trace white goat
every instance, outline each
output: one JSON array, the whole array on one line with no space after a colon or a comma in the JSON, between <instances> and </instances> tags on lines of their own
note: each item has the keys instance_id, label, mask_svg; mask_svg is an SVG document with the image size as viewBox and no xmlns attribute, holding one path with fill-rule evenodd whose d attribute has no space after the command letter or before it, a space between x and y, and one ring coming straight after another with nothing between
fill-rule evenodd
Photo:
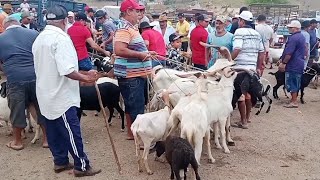
<instances>
[{"instance_id":1,"label":"white goat","mask_svg":"<svg viewBox=\"0 0 320 180\"><path fill-rule=\"evenodd\" d=\"M142 172L142 164L144 163L146 170L149 175L153 174L149 167L147 157L148 156L151 144L156 142L159 141L164 140L165 133L167 128L166 125L167 125L167 121L170 115L170 109L167 105L165 108L158 111L144 114L139 114L134 122L131 126L131 130L133 134L135 142L136 150L136 155L138 158L138 168L139 172ZM166 103L167 104L169 104L168 100L169 92L165 92L167 93L162 93L163 97L162 97ZM140 142L142 141L144 145L144 151L142 156L140 158Z\"/></svg>"}]
</instances>

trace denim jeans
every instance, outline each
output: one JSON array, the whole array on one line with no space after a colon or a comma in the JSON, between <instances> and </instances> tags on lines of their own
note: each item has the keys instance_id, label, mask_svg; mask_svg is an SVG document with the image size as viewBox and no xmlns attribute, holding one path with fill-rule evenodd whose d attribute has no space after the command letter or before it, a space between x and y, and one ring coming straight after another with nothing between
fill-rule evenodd
<instances>
[{"instance_id":1,"label":"denim jeans","mask_svg":"<svg viewBox=\"0 0 320 180\"><path fill-rule=\"evenodd\" d=\"M81 59L78 63L79 67L79 70L85 71L89 71L93 69L92 63L89 57L87 58L86 58L82 60Z\"/></svg>"},{"instance_id":2,"label":"denim jeans","mask_svg":"<svg viewBox=\"0 0 320 180\"><path fill-rule=\"evenodd\" d=\"M285 72L285 79L287 91L291 93L295 93L299 92L301 84L301 80L302 74L291 72Z\"/></svg>"},{"instance_id":3,"label":"denim jeans","mask_svg":"<svg viewBox=\"0 0 320 180\"><path fill-rule=\"evenodd\" d=\"M163 65L161 66L166 67L166 61L164 60L152 60L152 67L154 67L158 65Z\"/></svg>"},{"instance_id":4,"label":"denim jeans","mask_svg":"<svg viewBox=\"0 0 320 180\"><path fill-rule=\"evenodd\" d=\"M124 100L125 108L125 112L129 114L133 122L136 118L138 114L142 114L144 113L145 103L145 91L146 79L144 78L138 77L136 78L119 78L118 81L119 87Z\"/></svg>"}]
</instances>

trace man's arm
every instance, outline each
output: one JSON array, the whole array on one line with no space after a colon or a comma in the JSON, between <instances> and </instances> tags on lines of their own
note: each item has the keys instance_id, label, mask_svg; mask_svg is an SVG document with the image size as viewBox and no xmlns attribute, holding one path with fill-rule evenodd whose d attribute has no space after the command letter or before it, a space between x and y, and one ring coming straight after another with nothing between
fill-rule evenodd
<instances>
[{"instance_id":1,"label":"man's arm","mask_svg":"<svg viewBox=\"0 0 320 180\"><path fill-rule=\"evenodd\" d=\"M241 51L241 49L234 49L231 55L232 57L232 59L236 59L236 58L239 54Z\"/></svg>"},{"instance_id":2,"label":"man's arm","mask_svg":"<svg viewBox=\"0 0 320 180\"><path fill-rule=\"evenodd\" d=\"M110 52L107 51L103 49L97 44L95 43L91 37L87 39L86 38L86 42L94 49L104 54L106 55L104 56L110 56Z\"/></svg>"},{"instance_id":3,"label":"man's arm","mask_svg":"<svg viewBox=\"0 0 320 180\"><path fill-rule=\"evenodd\" d=\"M71 79L83 82L90 83L95 82L98 78L97 72L95 71L91 71L87 73L83 74L76 71L73 71L73 72L67 75L64 75L67 77Z\"/></svg>"},{"instance_id":4,"label":"man's arm","mask_svg":"<svg viewBox=\"0 0 320 180\"><path fill-rule=\"evenodd\" d=\"M148 50L149 48L149 44L150 44L148 40L144 40L145 44L147 48Z\"/></svg>"},{"instance_id":5,"label":"man's arm","mask_svg":"<svg viewBox=\"0 0 320 180\"><path fill-rule=\"evenodd\" d=\"M103 41L104 45L109 44L113 41L114 32L112 30L109 34L109 38Z\"/></svg>"},{"instance_id":6,"label":"man's arm","mask_svg":"<svg viewBox=\"0 0 320 180\"><path fill-rule=\"evenodd\" d=\"M258 55L257 67L256 68L257 70L260 69L258 70L262 69L263 63L265 59L265 52L259 52Z\"/></svg>"},{"instance_id":7,"label":"man's arm","mask_svg":"<svg viewBox=\"0 0 320 180\"><path fill-rule=\"evenodd\" d=\"M114 51L117 57L118 56L129 58L137 58L143 60L148 56L148 53L144 52L140 52L132 50L128 48L128 44L124 43L125 42L116 41L115 43L114 50Z\"/></svg>"}]
</instances>

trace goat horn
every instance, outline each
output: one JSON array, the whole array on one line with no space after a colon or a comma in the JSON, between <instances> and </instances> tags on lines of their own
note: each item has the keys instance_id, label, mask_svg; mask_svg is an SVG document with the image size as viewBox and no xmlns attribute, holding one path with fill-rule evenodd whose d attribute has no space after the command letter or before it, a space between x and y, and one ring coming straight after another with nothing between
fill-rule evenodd
<instances>
[{"instance_id":1,"label":"goat horn","mask_svg":"<svg viewBox=\"0 0 320 180\"><path fill-rule=\"evenodd\" d=\"M203 42L200 44L208 48L214 48L221 52L224 52L222 53L221 53L224 57L230 61L232 61L232 57L230 52L229 49L224 46L210 45L212 44L203 43Z\"/></svg>"}]
</instances>

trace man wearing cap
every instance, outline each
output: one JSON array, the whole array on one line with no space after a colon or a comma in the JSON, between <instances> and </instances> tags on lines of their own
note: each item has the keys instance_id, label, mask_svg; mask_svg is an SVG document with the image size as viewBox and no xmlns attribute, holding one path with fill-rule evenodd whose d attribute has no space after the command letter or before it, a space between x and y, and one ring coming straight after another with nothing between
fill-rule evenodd
<instances>
[{"instance_id":1,"label":"man wearing cap","mask_svg":"<svg viewBox=\"0 0 320 180\"><path fill-rule=\"evenodd\" d=\"M0 70L4 72L7 78L7 91L8 107L11 109L10 118L13 129L13 136L14 140L8 143L6 146L14 150L21 150L24 148L21 137L21 133L27 125L25 110L28 108L34 117L37 118L38 124L40 124L44 134L42 147L49 147L46 139L45 124L44 119L41 118L40 112L36 95L36 78L34 66L34 60L32 52L32 45L38 35L38 32L21 27L20 23L13 17L8 16L3 22L5 30L0 36Z\"/></svg>"},{"instance_id":2,"label":"man wearing cap","mask_svg":"<svg viewBox=\"0 0 320 180\"><path fill-rule=\"evenodd\" d=\"M316 31L317 25L317 21L314 19L313 18L310 22L309 35L310 33L310 60L317 61L318 61L319 55L318 51L319 45L319 41L317 37L317 33Z\"/></svg>"},{"instance_id":3,"label":"man wearing cap","mask_svg":"<svg viewBox=\"0 0 320 180\"><path fill-rule=\"evenodd\" d=\"M162 14L159 18L159 26L156 26L152 29L154 29L160 33L161 33L165 42L167 48L168 47L169 47L170 42L169 40L169 36L177 31L172 27L172 26L167 23L168 21L167 16L163 15Z\"/></svg>"},{"instance_id":4,"label":"man wearing cap","mask_svg":"<svg viewBox=\"0 0 320 180\"><path fill-rule=\"evenodd\" d=\"M76 22L69 28L67 32L69 35L71 39L76 50L79 63L79 70L86 71L93 69L93 68L88 52L86 45L87 42L93 49L94 49L102 53L106 56L110 56L110 52L107 51L103 49L97 44L94 41L91 36L91 34L89 30L85 25L88 20L86 15L84 13L80 12L76 15Z\"/></svg>"},{"instance_id":5,"label":"man wearing cap","mask_svg":"<svg viewBox=\"0 0 320 180\"><path fill-rule=\"evenodd\" d=\"M290 108L298 108L298 103L297 99L298 93L300 89L301 79L304 69L304 58L306 55L305 39L301 32L301 25L299 21L293 20L287 26L291 35L286 43L285 48L281 57L281 62L279 66L279 70L285 73L285 84L288 92L290 92L292 97L289 103L283 107Z\"/></svg>"},{"instance_id":6,"label":"man wearing cap","mask_svg":"<svg viewBox=\"0 0 320 180\"><path fill-rule=\"evenodd\" d=\"M151 28L154 28L147 22L143 22L140 24L140 28L142 32L142 38L143 38L147 48L150 51L155 51L158 55L163 56L155 60L152 60L152 67L154 67L158 65L162 65L165 66L166 46L162 34Z\"/></svg>"},{"instance_id":7,"label":"man wearing cap","mask_svg":"<svg viewBox=\"0 0 320 180\"><path fill-rule=\"evenodd\" d=\"M116 31L116 27L112 20L112 19L109 18L107 14L104 10L98 10L95 14L95 16L100 24L102 24L102 33L103 31L102 41L103 41L101 45L102 48L105 49L110 52L113 53L113 44L112 44L115 31Z\"/></svg>"},{"instance_id":8,"label":"man wearing cap","mask_svg":"<svg viewBox=\"0 0 320 180\"><path fill-rule=\"evenodd\" d=\"M142 9L140 10L141 12L140 11L141 15L139 17L139 24L143 22L148 22L150 25L150 20L149 19L145 14L145 6L141 3L140 5Z\"/></svg>"},{"instance_id":9,"label":"man wearing cap","mask_svg":"<svg viewBox=\"0 0 320 180\"><path fill-rule=\"evenodd\" d=\"M182 50L186 52L187 52L188 48L188 40L189 42L188 36L190 28L190 24L185 20L185 17L183 13L179 13L178 16L179 21L176 25L176 32L181 36L183 36L182 41Z\"/></svg>"},{"instance_id":10,"label":"man wearing cap","mask_svg":"<svg viewBox=\"0 0 320 180\"><path fill-rule=\"evenodd\" d=\"M141 8L135 0L124 0L121 4L120 9L122 16L119 22L119 29L115 32L114 41L114 53L116 54L114 66L114 73L118 80L120 90L124 100L128 134L128 140L133 140L133 136L130 128L132 123L136 118L138 114L144 114L145 99L145 95L144 91L146 82L146 77L151 74L152 67L152 63L149 59L150 56L155 56L156 52L149 52L141 35L136 27Z\"/></svg>"},{"instance_id":11,"label":"man wearing cap","mask_svg":"<svg viewBox=\"0 0 320 180\"><path fill-rule=\"evenodd\" d=\"M228 48L230 52L232 52L233 34L232 34L226 30L226 26L227 18L224 16L217 16L216 20L215 21L215 26L216 30L212 33L209 34L207 43L210 44L218 46L223 46ZM219 55L218 51L214 48L212 48L211 51L207 51L209 54L210 60L208 66L208 68L212 66L219 57Z\"/></svg>"},{"instance_id":12,"label":"man wearing cap","mask_svg":"<svg viewBox=\"0 0 320 180\"><path fill-rule=\"evenodd\" d=\"M237 16L233 18L234 23L233 21L230 31L233 35L235 32L239 27L238 21L239 21L238 17ZM241 7L239 13L240 15L243 11L247 11L250 10L246 7Z\"/></svg>"},{"instance_id":13,"label":"man wearing cap","mask_svg":"<svg viewBox=\"0 0 320 180\"><path fill-rule=\"evenodd\" d=\"M273 41L273 29L267 24L266 23L266 16L264 15L259 15L257 19L257 23L258 23L255 27L255 29L261 36L265 49L265 64L268 64L269 62L269 53L270 45ZM272 68L272 62L270 62L271 66L270 68ZM263 73L263 69L262 72L260 73ZM271 59L272 61L272 58Z\"/></svg>"},{"instance_id":14,"label":"man wearing cap","mask_svg":"<svg viewBox=\"0 0 320 180\"><path fill-rule=\"evenodd\" d=\"M29 12L30 11L22 11L21 16L21 26L25 28L34 30L38 31L38 30L37 26L33 23L32 22L32 21L34 17L31 16Z\"/></svg>"},{"instance_id":15,"label":"man wearing cap","mask_svg":"<svg viewBox=\"0 0 320 180\"><path fill-rule=\"evenodd\" d=\"M169 36L170 46L170 48L168 52L168 59L170 59L183 63L185 62L185 58L183 57L183 53L181 53L181 44L182 46L181 40L182 36L180 36L175 33L174 33ZM177 65L173 63L167 62L167 64L170 68L174 69L178 67ZM184 53L186 53L185 51Z\"/></svg>"},{"instance_id":16,"label":"man wearing cap","mask_svg":"<svg viewBox=\"0 0 320 180\"><path fill-rule=\"evenodd\" d=\"M208 26L209 22L209 19L203 15L196 16L198 23L195 29L194 28L190 35L190 46L192 53L192 60L195 68L196 67L205 70L207 70L208 60L206 54L206 48L200 44L202 43L206 43L208 39L208 32L204 29Z\"/></svg>"},{"instance_id":17,"label":"man wearing cap","mask_svg":"<svg viewBox=\"0 0 320 180\"><path fill-rule=\"evenodd\" d=\"M80 126L80 122L77 115L77 110L80 106L80 98L79 81L90 83L95 82L98 78L97 71L92 70L88 72L78 73L78 61L77 54L69 35L64 32L67 24L67 11L62 5L56 5L49 8L46 16L47 22L46 26L36 39L33 45L32 50L34 57L36 80L36 92L41 112L46 121L48 144L53 157L54 165L54 171L57 173L74 168L73 172L75 177L88 176L92 176L101 172L101 170L96 170L92 168L85 152L84 152ZM68 153L69 151L74 160L74 165L69 163Z\"/></svg>"},{"instance_id":18,"label":"man wearing cap","mask_svg":"<svg viewBox=\"0 0 320 180\"><path fill-rule=\"evenodd\" d=\"M261 75L261 70L264 59L264 48L262 40L261 35L250 26L253 20L253 16L251 12L247 11L242 11L242 13L238 16L239 20L239 28L235 31L233 41L233 48L232 59L234 59L236 63L235 68L245 69L248 71L252 71L257 73L255 74ZM241 117L241 121L235 124L234 126L245 129L249 128L248 127L247 123L250 122L250 114L252 106L251 99L252 94L248 93L250 92L249 86L241 86L241 90L242 94L238 102L238 105ZM235 87L244 84L248 84L250 80L248 77L242 80L237 80L242 76L238 76L235 80ZM254 78L252 75L250 78Z\"/></svg>"},{"instance_id":19,"label":"man wearing cap","mask_svg":"<svg viewBox=\"0 0 320 180\"><path fill-rule=\"evenodd\" d=\"M150 25L153 26L159 26L159 19L160 15L158 14L154 14L150 15L152 16L152 22L150 22Z\"/></svg>"},{"instance_id":20,"label":"man wearing cap","mask_svg":"<svg viewBox=\"0 0 320 180\"><path fill-rule=\"evenodd\" d=\"M12 14L13 13L12 9L12 5L10 4L4 4L2 8L5 13L6 16L8 16Z\"/></svg>"},{"instance_id":21,"label":"man wearing cap","mask_svg":"<svg viewBox=\"0 0 320 180\"><path fill-rule=\"evenodd\" d=\"M301 32L302 34L305 38L306 42L305 41L306 45L306 54L305 58L304 69L306 69L309 59L310 55L310 34L308 32L310 25L310 21L306 20L307 21L303 21L301 25Z\"/></svg>"},{"instance_id":22,"label":"man wearing cap","mask_svg":"<svg viewBox=\"0 0 320 180\"><path fill-rule=\"evenodd\" d=\"M73 12L71 11L69 11L68 14L68 22L66 30L67 30L74 24L75 20L75 16Z\"/></svg>"}]
</instances>

